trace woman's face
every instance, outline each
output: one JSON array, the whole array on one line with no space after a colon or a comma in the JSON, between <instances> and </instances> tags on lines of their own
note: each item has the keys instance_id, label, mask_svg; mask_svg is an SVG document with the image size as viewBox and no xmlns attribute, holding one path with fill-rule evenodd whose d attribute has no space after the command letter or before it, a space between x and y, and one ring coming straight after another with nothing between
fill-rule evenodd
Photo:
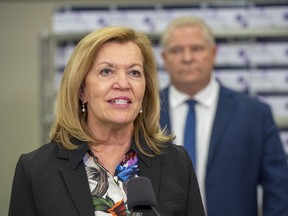
<instances>
[{"instance_id":1,"label":"woman's face","mask_svg":"<svg viewBox=\"0 0 288 216\"><path fill-rule=\"evenodd\" d=\"M145 79L143 65L143 57L141 51L137 45L132 42L119 43L115 42L108 42L101 47L96 56L93 64L84 81L84 86L83 91L81 94L81 101L87 103L88 121L88 126L93 128L99 126L103 127L107 126L109 127L122 126L132 124L139 113L141 109L142 100L144 96L146 82Z\"/></svg>"}]
</instances>

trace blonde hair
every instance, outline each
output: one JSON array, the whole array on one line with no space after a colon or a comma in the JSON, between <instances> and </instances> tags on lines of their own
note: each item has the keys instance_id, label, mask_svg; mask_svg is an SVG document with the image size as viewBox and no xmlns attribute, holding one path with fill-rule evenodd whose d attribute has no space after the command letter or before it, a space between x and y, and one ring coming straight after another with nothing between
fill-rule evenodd
<instances>
[{"instance_id":1,"label":"blonde hair","mask_svg":"<svg viewBox=\"0 0 288 216\"><path fill-rule=\"evenodd\" d=\"M161 44L164 49L167 47L168 40L171 33L175 28L186 26L193 26L199 27L202 31L204 36L209 43L213 46L215 45L215 41L213 33L211 29L206 23L205 21L197 17L190 16L187 16L183 17L179 17L172 20L163 32L161 36Z\"/></svg>"},{"instance_id":2,"label":"blonde hair","mask_svg":"<svg viewBox=\"0 0 288 216\"><path fill-rule=\"evenodd\" d=\"M130 41L134 43L140 48L144 61L144 72L146 83L146 87L142 105L143 112L137 116L134 122L134 137L136 145L140 151L147 155L141 147L139 142L140 136L144 138L146 142L152 151L157 154L161 153L160 148L173 139L174 137L161 130L159 125L160 111L160 106L159 91L156 64L152 48L151 42L145 34L138 32L126 27L105 27L89 34L80 41L74 50L65 68L57 99L54 125L50 133L50 140L58 143L67 149L75 149L76 147L71 141L72 136L82 141L89 142L97 142L96 138L92 136L86 122L87 116L81 112L82 103L79 97L85 76L91 67L94 61L100 47L107 42L114 42L121 43Z\"/></svg>"}]
</instances>

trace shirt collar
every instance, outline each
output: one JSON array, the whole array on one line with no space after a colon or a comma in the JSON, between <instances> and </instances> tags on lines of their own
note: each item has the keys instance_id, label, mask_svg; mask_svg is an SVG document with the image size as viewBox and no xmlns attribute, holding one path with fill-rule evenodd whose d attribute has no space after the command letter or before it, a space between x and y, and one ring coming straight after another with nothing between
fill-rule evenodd
<instances>
[{"instance_id":1,"label":"shirt collar","mask_svg":"<svg viewBox=\"0 0 288 216\"><path fill-rule=\"evenodd\" d=\"M211 107L216 101L218 97L219 91L219 84L213 76L207 86L193 96L193 97L197 102L198 103L206 107ZM191 97L188 95L178 90L172 85L169 89L169 97L174 99L169 99L172 109L182 105L187 100Z\"/></svg>"},{"instance_id":2,"label":"shirt collar","mask_svg":"<svg viewBox=\"0 0 288 216\"><path fill-rule=\"evenodd\" d=\"M169 89L169 101L172 109L182 105L188 98L189 100L189 95L186 94L182 92L177 89L176 89L174 85L171 85Z\"/></svg>"},{"instance_id":3,"label":"shirt collar","mask_svg":"<svg viewBox=\"0 0 288 216\"><path fill-rule=\"evenodd\" d=\"M207 86L197 93L194 98L200 104L206 107L210 107L215 103L216 103L219 93L219 84L213 76Z\"/></svg>"}]
</instances>

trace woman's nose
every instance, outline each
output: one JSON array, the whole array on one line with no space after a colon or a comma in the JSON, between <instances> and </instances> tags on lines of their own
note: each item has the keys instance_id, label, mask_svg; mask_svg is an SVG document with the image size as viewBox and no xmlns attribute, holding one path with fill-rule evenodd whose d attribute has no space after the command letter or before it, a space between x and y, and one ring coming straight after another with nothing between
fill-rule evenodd
<instances>
[{"instance_id":1,"label":"woman's nose","mask_svg":"<svg viewBox=\"0 0 288 216\"><path fill-rule=\"evenodd\" d=\"M115 87L119 88L120 89L129 89L130 87L130 85L129 80L127 76L128 76L126 72L119 72L117 76L116 77Z\"/></svg>"}]
</instances>

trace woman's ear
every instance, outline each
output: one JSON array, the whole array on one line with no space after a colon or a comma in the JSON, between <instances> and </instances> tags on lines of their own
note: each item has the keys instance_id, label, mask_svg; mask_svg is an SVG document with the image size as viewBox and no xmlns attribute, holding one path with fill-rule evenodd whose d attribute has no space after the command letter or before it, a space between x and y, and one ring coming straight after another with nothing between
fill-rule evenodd
<instances>
[{"instance_id":1,"label":"woman's ear","mask_svg":"<svg viewBox=\"0 0 288 216\"><path fill-rule=\"evenodd\" d=\"M84 92L84 86L82 85L80 89L78 94L79 98L82 103L86 103L86 100Z\"/></svg>"}]
</instances>

